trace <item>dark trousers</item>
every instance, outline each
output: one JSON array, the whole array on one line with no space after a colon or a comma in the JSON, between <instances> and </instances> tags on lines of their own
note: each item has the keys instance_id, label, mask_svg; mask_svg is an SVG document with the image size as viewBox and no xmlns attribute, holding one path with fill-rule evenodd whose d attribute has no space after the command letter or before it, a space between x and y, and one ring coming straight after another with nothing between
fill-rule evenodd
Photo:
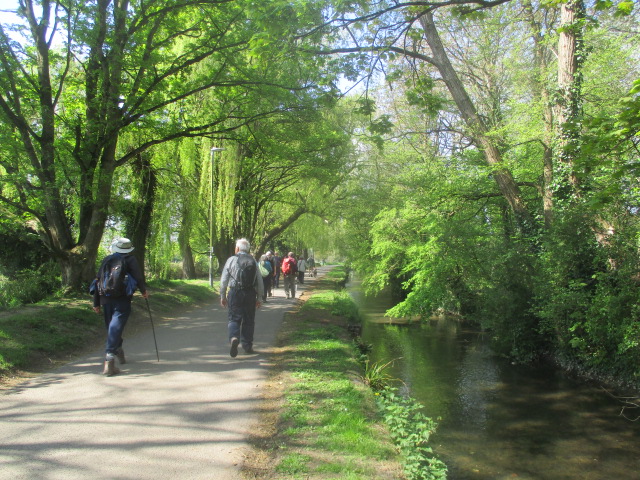
<instances>
[{"instance_id":1,"label":"dark trousers","mask_svg":"<svg viewBox=\"0 0 640 480\"><path fill-rule=\"evenodd\" d=\"M247 349L253 345L254 330L255 324L256 301L257 293L253 290L231 289L227 293L228 311L228 330L229 340L234 337L239 338L243 348Z\"/></svg>"},{"instance_id":2,"label":"dark trousers","mask_svg":"<svg viewBox=\"0 0 640 480\"><path fill-rule=\"evenodd\" d=\"M267 296L271 296L271 292L272 288L271 286L273 277L272 277L270 273L267 277L263 277L263 286L264 288L263 301L266 301Z\"/></svg>"},{"instance_id":3,"label":"dark trousers","mask_svg":"<svg viewBox=\"0 0 640 480\"><path fill-rule=\"evenodd\" d=\"M107 331L106 354L115 354L116 350L121 347L123 342L122 335L126 324L131 312L131 300L128 296L116 299L112 299L106 304L101 306L104 313L104 320Z\"/></svg>"}]
</instances>

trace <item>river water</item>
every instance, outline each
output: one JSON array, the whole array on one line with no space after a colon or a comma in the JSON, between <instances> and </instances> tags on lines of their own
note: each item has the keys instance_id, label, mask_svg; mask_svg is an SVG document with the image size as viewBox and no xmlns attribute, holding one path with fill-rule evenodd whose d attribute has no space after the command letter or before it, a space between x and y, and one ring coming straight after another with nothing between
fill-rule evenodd
<instances>
[{"instance_id":1,"label":"river water","mask_svg":"<svg viewBox=\"0 0 640 480\"><path fill-rule=\"evenodd\" d=\"M617 480L640 479L640 421L633 422L621 417L621 403L597 385L581 381L552 368L515 366L491 354L486 335L452 320L442 319L405 325L390 325L383 314L391 304L384 296L376 298L365 297L355 279L348 287L364 318L362 340L372 346L371 361L394 361L389 373L403 382L401 389L424 405L426 415L439 421L438 429L430 442L434 451L449 467L448 480L500 480L504 479L567 480ZM631 417L638 416L638 410L628 412Z\"/></svg>"}]
</instances>

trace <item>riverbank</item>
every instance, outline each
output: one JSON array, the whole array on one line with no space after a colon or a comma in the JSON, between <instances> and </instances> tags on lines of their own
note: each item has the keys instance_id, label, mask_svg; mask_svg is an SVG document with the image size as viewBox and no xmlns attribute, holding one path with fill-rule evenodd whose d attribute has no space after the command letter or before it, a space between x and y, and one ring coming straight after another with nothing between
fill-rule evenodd
<instances>
[{"instance_id":1,"label":"riverbank","mask_svg":"<svg viewBox=\"0 0 640 480\"><path fill-rule=\"evenodd\" d=\"M369 355L373 362L392 362L387 373L404 381L405 391L425 405L424 414L439 421L437 431L431 440L435 453L447 464L451 478L470 478L485 480L512 478L546 480L565 478L586 478L602 480L614 478L633 478L638 469L639 422L628 421L637 417L631 407L623 411L624 406L593 383L546 364L514 364L491 351L491 334L446 317L425 322L394 326L385 322L385 313L393 302L388 296L366 296L357 278L348 286L364 318L362 341L373 346Z\"/></svg>"},{"instance_id":2,"label":"riverbank","mask_svg":"<svg viewBox=\"0 0 640 480\"><path fill-rule=\"evenodd\" d=\"M317 283L313 291L302 293L302 301L295 310L286 314L277 341L273 366L263 393L260 421L250 440L252 446L243 466L245 478L255 480L280 479L368 479L387 480L403 478L401 460L377 411L374 392L363 381L362 367L358 360L349 326L356 323L357 310L349 297L338 289L344 282L344 271L340 269Z\"/></svg>"}]
</instances>

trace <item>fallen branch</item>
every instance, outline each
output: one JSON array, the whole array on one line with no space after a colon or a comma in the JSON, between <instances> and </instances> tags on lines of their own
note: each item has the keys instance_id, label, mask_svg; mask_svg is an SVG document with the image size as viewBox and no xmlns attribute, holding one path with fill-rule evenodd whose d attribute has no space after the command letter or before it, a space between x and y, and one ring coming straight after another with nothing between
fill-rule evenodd
<instances>
[{"instance_id":1,"label":"fallen branch","mask_svg":"<svg viewBox=\"0 0 640 480\"><path fill-rule=\"evenodd\" d=\"M626 413L627 410L631 410L640 409L640 398L636 396L624 397L617 396L613 394L607 390L605 388L601 387L607 394L618 401L623 405L619 415L628 420L634 422L640 420L640 413L634 418L630 418Z\"/></svg>"}]
</instances>

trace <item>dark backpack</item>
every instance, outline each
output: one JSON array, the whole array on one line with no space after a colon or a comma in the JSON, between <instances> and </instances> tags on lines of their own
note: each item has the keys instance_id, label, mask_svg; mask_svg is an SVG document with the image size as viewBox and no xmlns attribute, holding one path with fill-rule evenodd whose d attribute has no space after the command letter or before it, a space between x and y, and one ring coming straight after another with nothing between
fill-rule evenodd
<instances>
[{"instance_id":1,"label":"dark backpack","mask_svg":"<svg viewBox=\"0 0 640 480\"><path fill-rule=\"evenodd\" d=\"M105 258L98 272L97 284L99 296L122 297L127 295L127 267L125 257L117 253L115 253Z\"/></svg>"},{"instance_id":2,"label":"dark backpack","mask_svg":"<svg viewBox=\"0 0 640 480\"><path fill-rule=\"evenodd\" d=\"M256 262L252 256L248 254L237 254L238 278L235 278L237 288L245 290L254 289L254 284L257 273L257 269Z\"/></svg>"}]
</instances>

